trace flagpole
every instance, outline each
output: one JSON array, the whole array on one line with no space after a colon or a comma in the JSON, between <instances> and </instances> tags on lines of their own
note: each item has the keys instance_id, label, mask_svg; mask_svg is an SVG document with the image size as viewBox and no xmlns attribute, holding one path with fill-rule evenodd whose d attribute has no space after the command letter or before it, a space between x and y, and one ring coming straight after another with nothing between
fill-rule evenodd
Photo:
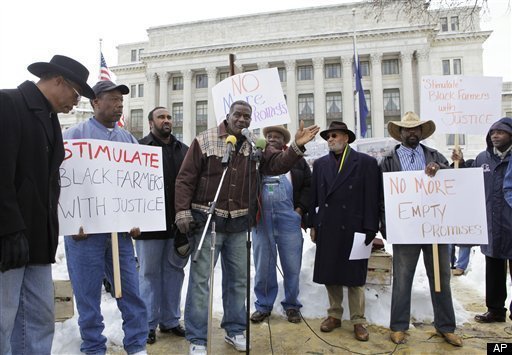
<instances>
[{"instance_id":1,"label":"flagpole","mask_svg":"<svg viewBox=\"0 0 512 355\"><path fill-rule=\"evenodd\" d=\"M360 130L359 117L360 113L358 107L358 94L357 96L355 81L352 81L353 91L354 112L355 126L355 136L361 138L360 134ZM353 77L356 81L356 75L358 75L358 55L356 47L356 24L355 17L356 9L354 8L352 9L353 25L353 48L354 56Z\"/></svg>"},{"instance_id":2,"label":"flagpole","mask_svg":"<svg viewBox=\"0 0 512 355\"><path fill-rule=\"evenodd\" d=\"M100 66L98 66L100 70L99 71L99 75L98 80L101 80L101 63L102 47L102 38L99 38L99 54L101 54L97 57L100 58L99 65Z\"/></svg>"}]
</instances>

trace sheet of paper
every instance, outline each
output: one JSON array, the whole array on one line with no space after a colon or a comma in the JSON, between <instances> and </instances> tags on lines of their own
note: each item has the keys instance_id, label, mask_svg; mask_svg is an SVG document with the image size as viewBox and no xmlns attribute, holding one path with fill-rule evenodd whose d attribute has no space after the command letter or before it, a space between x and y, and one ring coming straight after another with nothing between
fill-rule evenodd
<instances>
[{"instance_id":1,"label":"sheet of paper","mask_svg":"<svg viewBox=\"0 0 512 355\"><path fill-rule=\"evenodd\" d=\"M354 241L349 260L369 259L371 253L372 247L372 243L370 243L367 247L365 244L365 240L366 236L365 234L356 232L354 235Z\"/></svg>"}]
</instances>

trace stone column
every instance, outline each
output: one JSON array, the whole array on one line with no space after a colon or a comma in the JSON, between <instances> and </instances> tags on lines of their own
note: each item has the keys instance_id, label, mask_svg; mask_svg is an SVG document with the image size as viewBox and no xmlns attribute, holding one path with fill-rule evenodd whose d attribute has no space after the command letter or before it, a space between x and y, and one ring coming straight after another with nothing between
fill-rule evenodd
<instances>
[{"instance_id":1,"label":"stone column","mask_svg":"<svg viewBox=\"0 0 512 355\"><path fill-rule=\"evenodd\" d=\"M343 105L343 120L347 125L347 127L355 133L354 100L354 93L355 89L353 81L353 57L351 56L341 57L343 76L343 91L342 95Z\"/></svg>"},{"instance_id":2,"label":"stone column","mask_svg":"<svg viewBox=\"0 0 512 355\"><path fill-rule=\"evenodd\" d=\"M313 58L314 74L314 112L315 124L321 127L326 127L326 107L325 100L324 77L324 58Z\"/></svg>"},{"instance_id":3,"label":"stone column","mask_svg":"<svg viewBox=\"0 0 512 355\"><path fill-rule=\"evenodd\" d=\"M157 77L156 73L152 72L146 72L145 95L145 102L143 114L143 136L149 134L149 125L144 118L147 117L148 113L156 106L156 81Z\"/></svg>"},{"instance_id":4,"label":"stone column","mask_svg":"<svg viewBox=\"0 0 512 355\"><path fill-rule=\"evenodd\" d=\"M293 137L298 127L298 108L296 88L296 63L294 59L285 61L287 81L286 90L287 105L289 110L290 122L288 125L288 129Z\"/></svg>"},{"instance_id":5,"label":"stone column","mask_svg":"<svg viewBox=\"0 0 512 355\"><path fill-rule=\"evenodd\" d=\"M169 73L165 71L158 74L159 79L160 83L159 104L157 105L168 108L168 89Z\"/></svg>"},{"instance_id":6,"label":"stone column","mask_svg":"<svg viewBox=\"0 0 512 355\"><path fill-rule=\"evenodd\" d=\"M216 85L217 81L217 73L218 71L216 67L210 67L206 68L208 79L208 120L207 127L210 128L218 126L216 119L213 101L212 92L212 88Z\"/></svg>"},{"instance_id":7,"label":"stone column","mask_svg":"<svg viewBox=\"0 0 512 355\"><path fill-rule=\"evenodd\" d=\"M183 142L188 145L191 143L195 133L195 118L193 118L192 103L192 81L191 81L193 74L192 70L187 69L181 71L183 78L183 127Z\"/></svg>"},{"instance_id":8,"label":"stone column","mask_svg":"<svg viewBox=\"0 0 512 355\"><path fill-rule=\"evenodd\" d=\"M412 70L412 51L403 51L400 55L402 66L402 93L403 105L402 103L403 110L402 114L408 111L412 111L417 112L415 108L414 101L414 90Z\"/></svg>"},{"instance_id":9,"label":"stone column","mask_svg":"<svg viewBox=\"0 0 512 355\"><path fill-rule=\"evenodd\" d=\"M384 137L384 116L383 97L382 74L382 53L371 53L371 64L372 62L371 73L372 86L371 95L371 112L373 128L373 137Z\"/></svg>"}]
</instances>

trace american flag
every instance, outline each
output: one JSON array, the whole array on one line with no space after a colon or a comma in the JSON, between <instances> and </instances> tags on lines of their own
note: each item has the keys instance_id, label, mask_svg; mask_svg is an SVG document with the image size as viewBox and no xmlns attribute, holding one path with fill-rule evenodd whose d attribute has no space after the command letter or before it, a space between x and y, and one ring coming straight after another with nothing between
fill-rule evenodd
<instances>
[{"instance_id":1,"label":"american flag","mask_svg":"<svg viewBox=\"0 0 512 355\"><path fill-rule=\"evenodd\" d=\"M111 80L110 70L109 70L103 55L101 51L100 53L100 70L99 79L100 81L105 80Z\"/></svg>"}]
</instances>

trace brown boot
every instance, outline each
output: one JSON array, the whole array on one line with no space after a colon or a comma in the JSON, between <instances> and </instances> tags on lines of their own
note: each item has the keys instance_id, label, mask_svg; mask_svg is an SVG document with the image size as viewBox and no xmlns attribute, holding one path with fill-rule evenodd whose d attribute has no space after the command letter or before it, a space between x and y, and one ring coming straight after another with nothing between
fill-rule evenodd
<instances>
[{"instance_id":1,"label":"brown boot","mask_svg":"<svg viewBox=\"0 0 512 355\"><path fill-rule=\"evenodd\" d=\"M360 341L368 341L369 337L369 334L366 328L363 324L355 324L354 327L354 334L356 339Z\"/></svg>"},{"instance_id":2,"label":"brown boot","mask_svg":"<svg viewBox=\"0 0 512 355\"><path fill-rule=\"evenodd\" d=\"M398 344L402 344L406 343L406 333L403 331L392 331L390 335L390 339L391 339L393 343Z\"/></svg>"},{"instance_id":3,"label":"brown boot","mask_svg":"<svg viewBox=\"0 0 512 355\"><path fill-rule=\"evenodd\" d=\"M330 316L324 320L321 324L320 330L323 332L330 332L336 328L342 327L341 326L341 320Z\"/></svg>"},{"instance_id":4,"label":"brown boot","mask_svg":"<svg viewBox=\"0 0 512 355\"><path fill-rule=\"evenodd\" d=\"M446 342L454 346L461 347L463 346L463 343L462 338L454 333L443 333L438 331L439 334L442 335Z\"/></svg>"}]
</instances>

